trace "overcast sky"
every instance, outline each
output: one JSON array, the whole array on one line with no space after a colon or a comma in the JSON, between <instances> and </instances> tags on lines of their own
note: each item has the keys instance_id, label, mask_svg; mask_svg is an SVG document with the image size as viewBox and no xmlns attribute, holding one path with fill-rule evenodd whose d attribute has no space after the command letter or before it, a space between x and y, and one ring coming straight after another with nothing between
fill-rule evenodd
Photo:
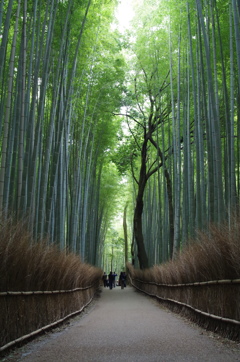
<instances>
[{"instance_id":1,"label":"overcast sky","mask_svg":"<svg viewBox=\"0 0 240 362\"><path fill-rule=\"evenodd\" d=\"M132 18L134 14L133 8L132 7L131 0L121 0L116 10L115 14L119 24L118 27L118 29L122 32L127 29Z\"/></svg>"}]
</instances>

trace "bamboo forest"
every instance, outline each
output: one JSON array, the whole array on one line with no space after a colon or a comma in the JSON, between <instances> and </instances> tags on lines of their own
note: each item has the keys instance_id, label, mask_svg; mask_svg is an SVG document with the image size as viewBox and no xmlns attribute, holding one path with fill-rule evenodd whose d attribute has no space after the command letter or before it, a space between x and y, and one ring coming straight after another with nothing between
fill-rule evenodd
<instances>
[{"instance_id":1,"label":"bamboo forest","mask_svg":"<svg viewBox=\"0 0 240 362\"><path fill-rule=\"evenodd\" d=\"M121 268L129 261L142 270L175 258L188 243L195 238L199 230L208 230L209 225L226 223L230 229L238 217L240 185L240 2L236 0L130 0L132 15L127 27L122 28L116 14L120 0L0 0L0 212L3 219L13 215L17 219L24 219L26 227L35 240L44 239L49 243L76 254L89 264L104 268Z\"/></svg>"}]
</instances>

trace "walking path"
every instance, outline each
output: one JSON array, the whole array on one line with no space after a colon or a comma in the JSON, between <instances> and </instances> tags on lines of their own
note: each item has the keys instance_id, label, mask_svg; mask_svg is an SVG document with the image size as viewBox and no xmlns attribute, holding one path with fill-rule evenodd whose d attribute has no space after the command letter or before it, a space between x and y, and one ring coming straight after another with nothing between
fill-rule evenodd
<instances>
[{"instance_id":1,"label":"walking path","mask_svg":"<svg viewBox=\"0 0 240 362\"><path fill-rule=\"evenodd\" d=\"M73 362L77 361L86 362L90 361L103 362L164 362L175 361L179 362L196 361L222 362L233 361L240 361L240 345L234 342L227 341L221 338L213 337L211 333L205 331L179 316L172 313L162 307L157 301L136 292L130 286L123 290L119 286L111 290L104 288L100 298L96 300L83 316L79 316L71 320L68 325L53 332L43 336L19 349L3 361L44 362Z\"/></svg>"}]
</instances>

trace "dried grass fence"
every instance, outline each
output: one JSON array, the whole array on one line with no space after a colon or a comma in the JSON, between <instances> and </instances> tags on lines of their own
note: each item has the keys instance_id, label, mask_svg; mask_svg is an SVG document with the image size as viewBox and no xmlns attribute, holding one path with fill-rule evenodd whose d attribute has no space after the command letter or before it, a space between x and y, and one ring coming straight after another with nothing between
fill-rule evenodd
<instances>
[{"instance_id":1,"label":"dried grass fence","mask_svg":"<svg viewBox=\"0 0 240 362\"><path fill-rule=\"evenodd\" d=\"M102 274L102 270L86 263L82 262L79 256L64 250L59 250L57 246L41 240L36 242L28 231L27 220L16 222L12 218L0 220L0 354L5 353L7 349L36 335L76 314L81 312L91 301L98 289Z\"/></svg>"},{"instance_id":2,"label":"dried grass fence","mask_svg":"<svg viewBox=\"0 0 240 362\"><path fill-rule=\"evenodd\" d=\"M212 281L181 284L166 284L153 282L139 279L132 276L132 268L129 268L129 280L133 287L146 294L157 299L172 310L186 316L206 329L211 330L231 339L240 341L240 279L232 280L218 280Z\"/></svg>"},{"instance_id":3,"label":"dried grass fence","mask_svg":"<svg viewBox=\"0 0 240 362\"><path fill-rule=\"evenodd\" d=\"M99 286L99 281L96 281L93 285L72 290L39 291L27 292L0 292L0 308L1 312L0 329L0 353L50 328L54 327L69 318L81 312L92 300Z\"/></svg>"},{"instance_id":4,"label":"dried grass fence","mask_svg":"<svg viewBox=\"0 0 240 362\"><path fill-rule=\"evenodd\" d=\"M160 265L156 265L149 269L143 270L134 269L131 265L128 265L130 279L134 287L151 296L155 297L173 310L179 312L179 311L207 329L218 332L227 337L236 340L240 340L240 222L239 216L235 216L231 225L223 222L221 226L217 225L210 225L206 231L196 232L196 236L194 240L189 240L184 248L175 259Z\"/></svg>"}]
</instances>

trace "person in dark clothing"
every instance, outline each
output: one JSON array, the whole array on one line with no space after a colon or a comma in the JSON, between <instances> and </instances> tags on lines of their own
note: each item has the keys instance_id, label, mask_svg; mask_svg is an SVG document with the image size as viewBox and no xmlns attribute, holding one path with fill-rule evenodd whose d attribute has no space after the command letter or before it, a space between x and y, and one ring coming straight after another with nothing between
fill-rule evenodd
<instances>
[{"instance_id":1,"label":"person in dark clothing","mask_svg":"<svg viewBox=\"0 0 240 362\"><path fill-rule=\"evenodd\" d=\"M109 288L112 289L114 280L114 277L112 271L110 271L108 278L109 276Z\"/></svg>"},{"instance_id":2,"label":"person in dark clothing","mask_svg":"<svg viewBox=\"0 0 240 362\"><path fill-rule=\"evenodd\" d=\"M102 277L102 279L104 287L107 287L107 275L105 271Z\"/></svg>"},{"instance_id":3,"label":"person in dark clothing","mask_svg":"<svg viewBox=\"0 0 240 362\"><path fill-rule=\"evenodd\" d=\"M113 273L113 287L117 286L116 285L116 277L117 275L115 271Z\"/></svg>"},{"instance_id":4,"label":"person in dark clothing","mask_svg":"<svg viewBox=\"0 0 240 362\"><path fill-rule=\"evenodd\" d=\"M120 275L119 280L121 287L121 289L125 289L123 288L126 287L126 273L125 272L121 272Z\"/></svg>"}]
</instances>

